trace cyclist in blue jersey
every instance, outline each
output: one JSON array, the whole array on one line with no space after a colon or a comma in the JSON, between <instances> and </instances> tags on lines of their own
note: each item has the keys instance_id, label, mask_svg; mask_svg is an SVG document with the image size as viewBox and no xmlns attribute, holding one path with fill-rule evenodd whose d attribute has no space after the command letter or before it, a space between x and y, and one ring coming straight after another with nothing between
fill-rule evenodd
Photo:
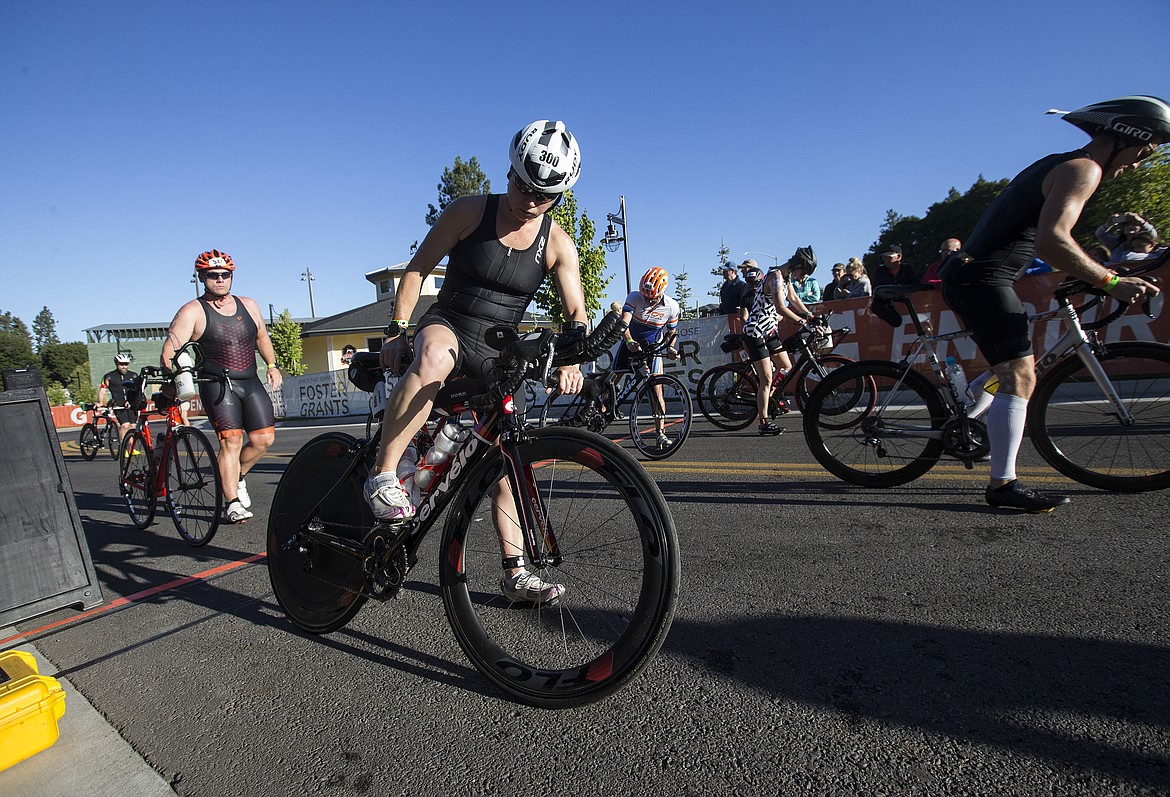
<instances>
[{"instance_id":1,"label":"cyclist in blue jersey","mask_svg":"<svg viewBox=\"0 0 1170 797\"><path fill-rule=\"evenodd\" d=\"M949 256L940 268L944 299L965 323L1000 383L986 415L991 462L991 478L984 497L989 505L1045 513L1069 502L1067 495L1048 495L1021 486L1016 477L1016 458L1024 435L1028 401L1035 387L1035 364L1027 311L1013 287L1033 262L1034 256L1122 302L1137 302L1160 291L1145 279L1121 277L1093 260L1072 236L1085 204L1102 183L1137 165L1170 139L1170 108L1164 100L1149 96L1128 96L1068 112L1052 111L1090 135L1092 140L1076 151L1046 156L1018 174L983 214L961 251Z\"/></svg>"},{"instance_id":2,"label":"cyclist in blue jersey","mask_svg":"<svg viewBox=\"0 0 1170 797\"><path fill-rule=\"evenodd\" d=\"M681 310L677 301L666 295L668 275L665 269L653 266L641 278L639 291L631 292L626 299L622 309L623 320L628 324L624 344L618 350L614 360L614 371L630 371L630 354L640 352L663 341L667 344L666 353L673 357L678 355L675 346ZM671 442L665 432L665 417L655 417L658 448L667 448ZM651 373L660 374L663 369L661 356L655 356L650 363ZM661 387L654 387L661 407L662 401Z\"/></svg>"}]
</instances>

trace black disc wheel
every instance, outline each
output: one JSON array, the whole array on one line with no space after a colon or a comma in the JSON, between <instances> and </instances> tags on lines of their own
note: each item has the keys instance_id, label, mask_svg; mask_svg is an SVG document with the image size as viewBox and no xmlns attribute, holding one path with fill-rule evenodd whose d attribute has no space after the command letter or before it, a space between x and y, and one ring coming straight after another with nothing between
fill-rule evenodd
<instances>
[{"instance_id":1,"label":"black disc wheel","mask_svg":"<svg viewBox=\"0 0 1170 797\"><path fill-rule=\"evenodd\" d=\"M529 504L539 506L544 518L540 548L527 568L545 583L564 590L555 603L542 605L510 599L501 594L501 554L529 556L511 541L502 544L494 520L512 528L518 506L511 489L496 489L505 471L502 454L495 449L473 467L449 511L440 550L440 580L445 608L458 641L475 666L502 690L523 703L548 708L575 706L599 700L622 688L644 669L665 640L677 603L680 569L675 525L661 492L632 455L610 441L576 428L533 429L528 440L519 445L520 476L528 486Z\"/></svg>"},{"instance_id":2,"label":"black disc wheel","mask_svg":"<svg viewBox=\"0 0 1170 797\"><path fill-rule=\"evenodd\" d=\"M357 456L354 437L332 431L312 439L296 453L282 476L273 499L267 534L267 566L276 599L291 621L305 631L321 634L343 627L353 618L367 599L362 593L364 577L360 558L314 539L305 532L310 524L324 533L349 540L358 546L374 526L374 519L361 491L368 472L368 461L356 462L356 469L349 471Z\"/></svg>"},{"instance_id":3,"label":"black disc wheel","mask_svg":"<svg viewBox=\"0 0 1170 797\"><path fill-rule=\"evenodd\" d=\"M700 380L696 388L696 398L699 409L705 418L717 427L730 431L743 429L750 425L757 416L756 395L756 378L750 364L728 364L708 370Z\"/></svg>"},{"instance_id":4,"label":"black disc wheel","mask_svg":"<svg viewBox=\"0 0 1170 797\"><path fill-rule=\"evenodd\" d=\"M96 456L97 452L102 446L102 442L99 437L96 427L93 423L85 423L81 429L79 439L79 446L80 452L84 459L91 462Z\"/></svg>"},{"instance_id":5,"label":"black disc wheel","mask_svg":"<svg viewBox=\"0 0 1170 797\"><path fill-rule=\"evenodd\" d=\"M155 467L152 450L141 432L136 430L128 433L122 442L119 457L119 489L128 510L132 522L137 528L146 529L152 522L156 511L155 478Z\"/></svg>"},{"instance_id":6,"label":"black disc wheel","mask_svg":"<svg viewBox=\"0 0 1170 797\"><path fill-rule=\"evenodd\" d=\"M1076 355L1061 360L1041 377L1028 408L1028 431L1038 452L1053 468L1071 479L1096 488L1122 492L1142 492L1170 488L1170 346L1146 343L1110 343L1098 362L1116 393L1119 404L1113 404Z\"/></svg>"},{"instance_id":7,"label":"black disc wheel","mask_svg":"<svg viewBox=\"0 0 1170 797\"><path fill-rule=\"evenodd\" d=\"M214 449L205 435L194 427L178 427L174 431L168 454L166 481L167 491L167 506L180 536L191 546L202 546L210 542L219 527L223 505L221 481Z\"/></svg>"},{"instance_id":8,"label":"black disc wheel","mask_svg":"<svg viewBox=\"0 0 1170 797\"><path fill-rule=\"evenodd\" d=\"M939 393L925 377L896 363L880 362L860 362L840 367L825 378L809 398L803 414L803 429L811 453L827 470L843 480L866 487L888 487L907 483L923 475L938 461L943 451L943 427L947 419L947 410Z\"/></svg>"},{"instance_id":9,"label":"black disc wheel","mask_svg":"<svg viewBox=\"0 0 1170 797\"><path fill-rule=\"evenodd\" d=\"M690 432L693 412L689 391L678 378L668 375L652 375L636 389L629 420L631 440L642 455L650 459L663 459L676 453L686 440Z\"/></svg>"}]
</instances>

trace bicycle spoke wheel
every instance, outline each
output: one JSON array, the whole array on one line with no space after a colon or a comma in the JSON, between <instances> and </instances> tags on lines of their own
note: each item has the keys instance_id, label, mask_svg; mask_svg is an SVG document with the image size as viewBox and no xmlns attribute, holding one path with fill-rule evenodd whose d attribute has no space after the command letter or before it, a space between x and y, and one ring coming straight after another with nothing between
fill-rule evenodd
<instances>
[{"instance_id":1,"label":"bicycle spoke wheel","mask_svg":"<svg viewBox=\"0 0 1170 797\"><path fill-rule=\"evenodd\" d=\"M120 441L118 436L119 428L119 424L107 422L105 429L104 436L105 443L112 459L117 459L120 447Z\"/></svg>"},{"instance_id":2,"label":"bicycle spoke wheel","mask_svg":"<svg viewBox=\"0 0 1170 797\"><path fill-rule=\"evenodd\" d=\"M795 378L794 398L797 409L802 411L807 402L808 398L828 374L845 365L851 364L855 361L841 355L826 354L816 356L815 360L807 360L799 365ZM861 399L861 383L854 381L853 386L856 390L854 397L855 402Z\"/></svg>"},{"instance_id":3,"label":"bicycle spoke wheel","mask_svg":"<svg viewBox=\"0 0 1170 797\"><path fill-rule=\"evenodd\" d=\"M192 427L177 427L169 449L166 475L167 505L180 536L191 546L202 546L211 541L220 524L223 498L216 457L211 444L203 433Z\"/></svg>"},{"instance_id":4,"label":"bicycle spoke wheel","mask_svg":"<svg viewBox=\"0 0 1170 797\"><path fill-rule=\"evenodd\" d=\"M368 472L368 463L359 464L356 471L342 481L347 469L353 463L355 438L334 431L312 439L297 452L282 475L273 500L267 534L267 564L274 593L282 609L295 625L311 633L327 633L347 625L367 599L361 594L364 578L360 560L310 539L302 533L305 525L313 519L320 520L322 531L357 542L362 541L374 526L374 518L362 494L362 487ZM309 514L327 496L324 503L312 519Z\"/></svg>"},{"instance_id":5,"label":"bicycle spoke wheel","mask_svg":"<svg viewBox=\"0 0 1170 797\"><path fill-rule=\"evenodd\" d=\"M85 423L81 429L79 439L79 446L80 452L84 459L91 462L96 456L97 452L101 445L97 430L93 423Z\"/></svg>"},{"instance_id":6,"label":"bicycle spoke wheel","mask_svg":"<svg viewBox=\"0 0 1170 797\"><path fill-rule=\"evenodd\" d=\"M1086 485L1113 491L1142 492L1170 487L1170 347L1158 344L1122 343L1107 346L1105 355L1099 358L1102 369L1118 394L1129 420L1124 420L1075 355L1058 363L1042 377L1029 406L1028 427L1034 444L1041 456L1059 472Z\"/></svg>"},{"instance_id":7,"label":"bicycle spoke wheel","mask_svg":"<svg viewBox=\"0 0 1170 797\"><path fill-rule=\"evenodd\" d=\"M538 428L544 428L550 426L584 426L588 421L585 396L581 393L566 398L558 389L548 395L539 415Z\"/></svg>"},{"instance_id":8,"label":"bicycle spoke wheel","mask_svg":"<svg viewBox=\"0 0 1170 797\"><path fill-rule=\"evenodd\" d=\"M803 428L811 453L829 471L845 481L868 487L882 487L904 484L921 476L937 462L943 451L941 431L947 412L937 391L926 378L895 363L862 362L840 367L827 376L809 398L804 411Z\"/></svg>"},{"instance_id":9,"label":"bicycle spoke wheel","mask_svg":"<svg viewBox=\"0 0 1170 797\"><path fill-rule=\"evenodd\" d=\"M155 467L153 460L153 454L144 436L139 431L130 431L123 440L120 452L119 485L120 492L127 506L132 523L138 528L143 529L147 528L153 520L156 509L156 497L154 491Z\"/></svg>"},{"instance_id":10,"label":"bicycle spoke wheel","mask_svg":"<svg viewBox=\"0 0 1170 797\"><path fill-rule=\"evenodd\" d=\"M740 430L750 425L757 415L756 400L756 380L750 365L731 364L714 367L704 375L697 386L696 395L700 411L708 421L720 428L730 431Z\"/></svg>"},{"instance_id":11,"label":"bicycle spoke wheel","mask_svg":"<svg viewBox=\"0 0 1170 797\"><path fill-rule=\"evenodd\" d=\"M493 451L473 469L449 512L441 546L440 578L445 608L457 639L474 665L502 690L523 703L549 708L570 707L599 700L623 687L643 669L662 644L674 614L679 588L679 556L674 521L658 488L632 456L612 442L578 429L552 428L534 431L520 447L523 475L530 478L544 508L562 560L557 566L530 567L544 582L560 584L566 589L554 606L508 601L501 593L501 543L493 525L493 515L513 522L515 503L509 491L496 500L494 488L504 471L501 453ZM521 553L508 548L507 556Z\"/></svg>"},{"instance_id":12,"label":"bicycle spoke wheel","mask_svg":"<svg viewBox=\"0 0 1170 797\"><path fill-rule=\"evenodd\" d=\"M651 459L663 459L677 452L689 435L692 417L692 409L689 392L680 380L670 375L653 375L639 386L634 395L630 417L630 433L632 441L642 454Z\"/></svg>"}]
</instances>

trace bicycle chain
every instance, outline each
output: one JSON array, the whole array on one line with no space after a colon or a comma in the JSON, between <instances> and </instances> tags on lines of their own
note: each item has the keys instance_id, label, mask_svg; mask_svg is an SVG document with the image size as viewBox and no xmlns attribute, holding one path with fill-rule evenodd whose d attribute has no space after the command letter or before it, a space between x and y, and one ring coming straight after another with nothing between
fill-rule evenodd
<instances>
[{"instance_id":1,"label":"bicycle chain","mask_svg":"<svg viewBox=\"0 0 1170 797\"><path fill-rule=\"evenodd\" d=\"M355 558L361 565L364 576L363 585L371 585L380 575L383 579L383 586L369 589L355 589L347 585L339 583L318 574L313 566L313 554L311 550L303 554L308 558L309 568L303 571L312 578L348 593L381 601L397 597L411 567L406 560L405 550L401 543L392 549L381 535L376 535L365 545L366 551L360 560ZM333 522L327 523L317 520L321 530L327 527L356 530L367 530L368 526ZM393 566L401 574L396 578L389 575L390 557L393 557ZM376 558L382 563L374 567L370 564ZM384 546L381 551L377 551L379 541Z\"/></svg>"}]
</instances>

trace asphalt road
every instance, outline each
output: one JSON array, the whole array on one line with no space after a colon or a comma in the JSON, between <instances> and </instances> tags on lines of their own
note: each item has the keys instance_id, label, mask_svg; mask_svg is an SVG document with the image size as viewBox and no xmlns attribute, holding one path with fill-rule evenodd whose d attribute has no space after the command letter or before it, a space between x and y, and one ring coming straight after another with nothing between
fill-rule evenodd
<instances>
[{"instance_id":1,"label":"asphalt road","mask_svg":"<svg viewBox=\"0 0 1170 797\"><path fill-rule=\"evenodd\" d=\"M185 547L164 514L148 532L134 530L116 496L116 463L65 455L105 600L168 587L118 608L41 633L34 629L78 614L63 610L20 624L35 644L179 795L331 795L922 794L1162 794L1170 792L1169 493L1113 496L1068 482L1045 467L1025 444L1022 476L1073 493L1073 504L1045 517L989 510L980 499L985 472L948 464L906 487L873 492L841 484L813 463L793 418L779 439L723 433L701 423L676 458L647 465L672 504L684 554L681 605L664 648L646 673L613 699L585 708L552 712L512 704L468 664L447 626L436 584L437 534L425 543L403 600L366 606L347 628L325 637L303 636L284 619L272 595L263 558L267 506L291 453L322 429L279 428L275 451L248 477L257 517L247 525L223 528L206 549ZM237 565L176 586L177 579Z\"/></svg>"}]
</instances>

